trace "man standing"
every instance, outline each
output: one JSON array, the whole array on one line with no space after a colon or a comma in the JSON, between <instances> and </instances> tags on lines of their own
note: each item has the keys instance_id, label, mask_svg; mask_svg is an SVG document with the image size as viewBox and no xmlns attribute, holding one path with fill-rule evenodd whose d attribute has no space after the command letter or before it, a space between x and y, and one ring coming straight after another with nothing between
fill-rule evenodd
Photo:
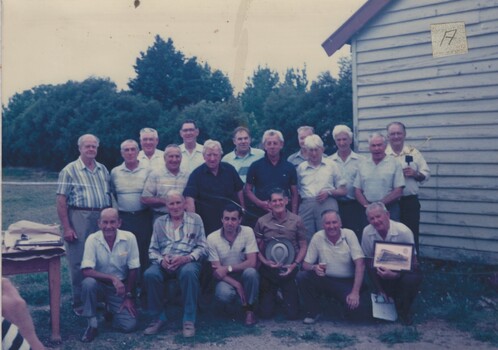
<instances>
[{"instance_id":1,"label":"man standing","mask_svg":"<svg viewBox=\"0 0 498 350\"><path fill-rule=\"evenodd\" d=\"M141 200L145 204L153 209L154 216L152 221L154 221L159 217L167 213L166 200L167 193L172 190L176 190L181 193L184 190L188 180L188 174L181 170L182 155L179 145L171 144L165 148L162 168L154 169L149 175L144 186Z\"/></svg>"},{"instance_id":2,"label":"man standing","mask_svg":"<svg viewBox=\"0 0 498 350\"><path fill-rule=\"evenodd\" d=\"M383 202L377 202L368 205L366 209L367 218L370 223L363 231L361 246L367 258L367 270L371 280L379 293L385 297L393 297L401 322L406 325L412 324L412 318L410 314L410 310L418 292L422 279L422 275L418 267L416 256L412 257L414 258L413 270L398 272L380 267L377 268L373 267L374 245L375 241L414 244L413 234L408 227L401 223L390 220L390 215Z\"/></svg>"},{"instance_id":3,"label":"man standing","mask_svg":"<svg viewBox=\"0 0 498 350\"><path fill-rule=\"evenodd\" d=\"M246 195L252 203L256 204L255 212L251 213L259 218L270 211L269 205L270 193L273 188L280 188L287 192L287 195L291 200L290 210L297 215L298 205L297 174L294 166L283 158L281 153L284 143L283 134L279 131L271 129L264 132L262 141L266 152L264 157L252 163L248 171L247 180L244 190Z\"/></svg>"},{"instance_id":4,"label":"man standing","mask_svg":"<svg viewBox=\"0 0 498 350\"><path fill-rule=\"evenodd\" d=\"M184 192L184 196L186 197L187 211L199 213L203 221L205 229L208 234L217 230L222 226L219 219L223 213L223 209L228 202L238 202L244 208L244 204L242 190L243 184L237 172L233 166L227 163L221 162L222 150L221 145L218 141L208 140L204 143L203 150L203 154L205 163L195 169L191 174Z\"/></svg>"},{"instance_id":5,"label":"man standing","mask_svg":"<svg viewBox=\"0 0 498 350\"><path fill-rule=\"evenodd\" d=\"M101 210L111 206L111 201L108 171L105 166L95 161L100 140L95 136L90 134L84 134L78 140L80 157L63 168L59 175L57 193L57 212L62 226L72 284L73 310L78 315L82 313L81 284L83 278L80 267L86 239L88 235L98 230L97 223Z\"/></svg>"},{"instance_id":6,"label":"man standing","mask_svg":"<svg viewBox=\"0 0 498 350\"><path fill-rule=\"evenodd\" d=\"M310 135L305 140L304 145L308 158L308 160L301 163L297 168L299 192L302 200L299 209L299 216L302 218L307 231L307 240L310 241L312 236L322 227L322 212L326 210L333 210L338 211L338 206L336 198L346 194L346 181L343 179L341 170L332 161L323 158L323 143L321 139L318 135Z\"/></svg>"},{"instance_id":7,"label":"man standing","mask_svg":"<svg viewBox=\"0 0 498 350\"><path fill-rule=\"evenodd\" d=\"M369 149L372 156L365 161L360 163L357 175L354 182L355 194L358 202L366 208L371 203L380 201L385 204L388 209L393 220L399 221L400 212L399 209L399 202L405 183L401 166L394 158L386 155L387 140L381 133L373 133L369 138Z\"/></svg>"},{"instance_id":8,"label":"man standing","mask_svg":"<svg viewBox=\"0 0 498 350\"><path fill-rule=\"evenodd\" d=\"M287 319L297 319L299 316L299 300L297 287L295 281L299 265L304 259L307 249L306 230L301 218L286 209L288 202L287 192L281 189L274 189L270 195L269 207L271 211L259 219L254 230L258 238L260 245L260 250L259 259L262 263L260 269L261 280L260 297L260 316L263 318L270 318L274 314L278 289L281 289L283 298L284 310ZM273 241L282 242L283 238L289 241L295 254L294 261L288 261L284 264L280 262L272 260L272 257L266 256L264 247Z\"/></svg>"},{"instance_id":9,"label":"man standing","mask_svg":"<svg viewBox=\"0 0 498 350\"><path fill-rule=\"evenodd\" d=\"M322 215L323 230L316 233L311 240L303 265L303 271L298 274L297 279L301 297L302 297L306 316L303 323L308 324L315 323L320 312L319 296L320 292L324 292L341 302L345 307L348 314L356 319L360 319L369 313L368 295L364 294L359 298L365 270L364 255L357 238L352 230L341 228L341 218L335 210L325 210Z\"/></svg>"},{"instance_id":10,"label":"man standing","mask_svg":"<svg viewBox=\"0 0 498 350\"><path fill-rule=\"evenodd\" d=\"M135 236L138 244L140 259L140 263L143 273L148 265L148 251L152 229L152 223L151 214L147 207L141 201L141 197L148 174L150 170L142 165L138 158L139 147L136 141L129 139L121 143L121 152L124 162L111 170L111 190L116 199L121 221L121 230L132 232Z\"/></svg>"},{"instance_id":11,"label":"man standing","mask_svg":"<svg viewBox=\"0 0 498 350\"><path fill-rule=\"evenodd\" d=\"M414 236L415 244L417 252L419 253L419 233L420 211L420 203L418 197L419 185L428 180L430 175L430 170L423 156L416 148L404 144L406 133L406 129L404 124L399 122L393 122L387 125L388 138L390 143L386 150L386 154L394 157L399 161L402 166L405 180L405 185L402 196L400 200L400 221L410 228Z\"/></svg>"},{"instance_id":12,"label":"man standing","mask_svg":"<svg viewBox=\"0 0 498 350\"><path fill-rule=\"evenodd\" d=\"M167 195L166 202L169 214L159 217L155 223L149 253L151 265L144 274L144 282L147 291L148 305L148 313L154 319L144 331L145 335L157 334L166 323L166 315L163 305L164 282L176 278L179 282L184 307L183 322L183 337L191 337L195 336L195 326L197 306L197 301L199 293L199 277L201 269L201 260L206 256L206 239L202 221L198 214L185 212L185 201L181 193L172 189Z\"/></svg>"},{"instance_id":13,"label":"man standing","mask_svg":"<svg viewBox=\"0 0 498 350\"><path fill-rule=\"evenodd\" d=\"M183 172L189 174L199 166L204 163L203 152L203 146L197 143L197 138L199 134L199 130L194 120L185 120L182 124L180 131L180 135L184 143L180 145L180 149L182 154L182 162L181 167Z\"/></svg>"},{"instance_id":14,"label":"man standing","mask_svg":"<svg viewBox=\"0 0 498 350\"><path fill-rule=\"evenodd\" d=\"M142 149L139 153L138 156L139 161L142 163L142 166L150 168L162 167L163 163L163 151L156 148L158 144L158 134L156 130L151 128L146 127L140 130L140 142Z\"/></svg>"},{"instance_id":15,"label":"man standing","mask_svg":"<svg viewBox=\"0 0 498 350\"><path fill-rule=\"evenodd\" d=\"M234 301L237 296L241 303L245 312L245 325L250 326L255 324L256 320L253 307L257 299L259 288L259 277L256 267L258 248L254 234L251 228L246 226L241 226L242 218L242 210L236 205L230 203L225 206L222 217L222 228L209 235L207 239L209 255L209 260L212 265L214 278L218 281L215 292L216 299L222 303L228 304Z\"/></svg>"},{"instance_id":16,"label":"man standing","mask_svg":"<svg viewBox=\"0 0 498 350\"><path fill-rule=\"evenodd\" d=\"M359 239L361 238L361 233L364 227L358 218L363 217L365 208L356 200L355 194L354 181L356 177L360 162L364 160L364 157L352 151L351 147L353 134L350 128L345 125L336 125L332 132L333 137L337 147L337 152L329 157L342 171L342 173L345 178L347 191L346 195L337 198L339 207L339 211L342 223L342 227L353 230Z\"/></svg>"},{"instance_id":17,"label":"man standing","mask_svg":"<svg viewBox=\"0 0 498 350\"><path fill-rule=\"evenodd\" d=\"M121 222L117 210L113 208L103 209L100 216L99 223L100 231L90 235L86 242L81 268L85 278L82 283L83 316L88 319L88 326L81 340L83 342L92 342L97 335L97 302L98 296L103 296L109 310L113 315L113 326L124 332L130 332L135 329L137 312L135 308L133 292L137 278L140 265L138 246L134 235L130 232L119 230Z\"/></svg>"},{"instance_id":18,"label":"man standing","mask_svg":"<svg viewBox=\"0 0 498 350\"><path fill-rule=\"evenodd\" d=\"M305 150L304 144L304 140L309 136L314 134L314 128L310 126L302 126L297 129L297 130L300 149L295 153L290 155L287 159L290 163L291 163L296 167L307 159L306 148Z\"/></svg>"}]
</instances>

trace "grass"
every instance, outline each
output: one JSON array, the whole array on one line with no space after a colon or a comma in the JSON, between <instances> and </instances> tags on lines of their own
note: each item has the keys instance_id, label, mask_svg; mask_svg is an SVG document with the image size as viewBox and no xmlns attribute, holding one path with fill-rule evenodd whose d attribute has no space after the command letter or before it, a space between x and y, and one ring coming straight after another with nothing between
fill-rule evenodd
<instances>
[{"instance_id":1,"label":"grass","mask_svg":"<svg viewBox=\"0 0 498 350\"><path fill-rule=\"evenodd\" d=\"M421 336L415 327L405 327L396 329L379 335L378 339L382 342L387 344L392 345L400 343L409 343L418 342Z\"/></svg>"}]
</instances>

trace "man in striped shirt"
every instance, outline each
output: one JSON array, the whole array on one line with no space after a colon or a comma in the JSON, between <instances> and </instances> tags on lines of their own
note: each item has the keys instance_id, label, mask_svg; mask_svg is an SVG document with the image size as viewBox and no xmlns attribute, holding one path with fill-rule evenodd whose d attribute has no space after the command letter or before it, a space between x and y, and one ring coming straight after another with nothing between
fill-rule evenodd
<instances>
[{"instance_id":1,"label":"man in striped shirt","mask_svg":"<svg viewBox=\"0 0 498 350\"><path fill-rule=\"evenodd\" d=\"M81 289L81 283L83 278L80 268L85 242L88 235L99 230L97 223L101 210L111 206L109 179L109 173L105 166L95 161L100 140L96 136L89 134L84 134L78 140L78 144L80 155L78 159L68 164L59 174L56 205L59 218L62 226L72 282L73 304L73 309L78 315L82 312Z\"/></svg>"}]
</instances>

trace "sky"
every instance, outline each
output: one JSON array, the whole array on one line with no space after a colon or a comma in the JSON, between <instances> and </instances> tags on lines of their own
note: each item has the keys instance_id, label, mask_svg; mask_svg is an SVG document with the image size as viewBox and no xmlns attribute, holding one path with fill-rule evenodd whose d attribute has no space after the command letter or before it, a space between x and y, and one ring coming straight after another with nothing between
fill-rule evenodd
<instances>
[{"instance_id":1,"label":"sky","mask_svg":"<svg viewBox=\"0 0 498 350\"><path fill-rule=\"evenodd\" d=\"M283 75L288 68L306 68L309 81L315 80L320 72L329 71L336 77L338 72L337 59L350 55L350 46L346 45L331 57L327 56L320 44L364 4L366 0L140 0L140 5L136 9L132 0L3 0L2 17L2 104L6 104L12 95L42 84L60 84L70 80L81 81L89 77L107 77L116 83L119 89L127 89L127 82L136 76L133 67L140 54L153 44L155 35L160 35L163 39L172 38L176 49L182 51L186 57L196 56L200 63L206 63L228 75L236 93L242 91L247 80L258 66L267 66Z\"/></svg>"}]
</instances>

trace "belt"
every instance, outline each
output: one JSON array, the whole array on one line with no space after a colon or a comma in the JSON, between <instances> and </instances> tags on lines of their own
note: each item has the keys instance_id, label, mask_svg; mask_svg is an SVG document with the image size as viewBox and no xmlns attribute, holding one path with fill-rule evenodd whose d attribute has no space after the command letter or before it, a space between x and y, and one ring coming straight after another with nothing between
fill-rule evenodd
<instances>
[{"instance_id":1,"label":"belt","mask_svg":"<svg viewBox=\"0 0 498 350\"><path fill-rule=\"evenodd\" d=\"M148 211L148 209L142 209L144 210L132 211L121 211L120 209L119 214L130 215L139 215L144 213Z\"/></svg>"},{"instance_id":2,"label":"belt","mask_svg":"<svg viewBox=\"0 0 498 350\"><path fill-rule=\"evenodd\" d=\"M69 206L69 209L83 211L99 212L103 210L104 209L110 208L110 206L101 208L91 208L83 207Z\"/></svg>"}]
</instances>

